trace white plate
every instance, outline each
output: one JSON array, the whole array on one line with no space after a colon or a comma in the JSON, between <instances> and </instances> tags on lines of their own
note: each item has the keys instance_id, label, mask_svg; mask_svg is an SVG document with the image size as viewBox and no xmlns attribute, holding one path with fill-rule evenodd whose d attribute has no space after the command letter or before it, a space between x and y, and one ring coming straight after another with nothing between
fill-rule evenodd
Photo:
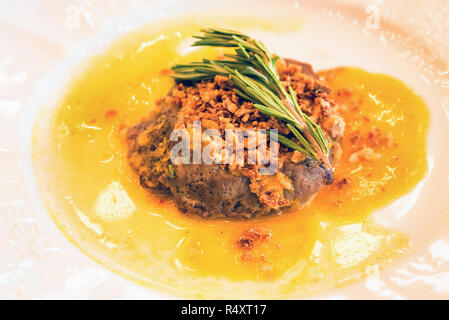
<instances>
[{"instance_id":1,"label":"white plate","mask_svg":"<svg viewBox=\"0 0 449 320\"><path fill-rule=\"evenodd\" d=\"M67 241L50 219L37 192L31 166L30 143L33 120L39 107L53 98L68 79L68 73L79 63L94 53L102 50L114 39L132 29L159 19L202 10L207 6L220 5L220 12L232 14L237 11L247 15L257 13L239 2L185 1L91 1L48 0L31 2L0 2L0 131L0 298L164 298L165 296L124 279L92 261ZM361 67L367 70L389 74L404 81L426 100L431 113L431 123L428 138L428 153L429 171L426 177L412 192L375 214L376 219L383 224L401 230L413 240L410 254L395 261L382 272L376 272L361 282L341 288L321 293L320 298L449 298L449 66L449 22L449 3L443 0L421 1L369 1L312 1L259 2L258 8L274 8L273 13L296 12L306 20L301 32L292 39L287 35L274 38L266 34L259 34L271 46L276 46L280 55L285 53L311 63L318 69L343 65Z\"/></svg>"}]
</instances>

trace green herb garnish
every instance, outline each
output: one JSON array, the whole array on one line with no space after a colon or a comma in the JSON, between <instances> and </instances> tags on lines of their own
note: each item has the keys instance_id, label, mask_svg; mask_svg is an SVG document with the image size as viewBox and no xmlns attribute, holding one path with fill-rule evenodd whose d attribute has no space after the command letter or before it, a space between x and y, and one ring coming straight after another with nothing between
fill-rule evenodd
<instances>
[{"instance_id":1,"label":"green herb garnish","mask_svg":"<svg viewBox=\"0 0 449 320\"><path fill-rule=\"evenodd\" d=\"M246 35L235 31L211 28L202 30L203 35L194 37L198 39L192 46L200 46L229 47L235 48L235 53L224 55L231 60L215 60L203 59L203 61L186 64L179 64L172 67L175 74L173 78L177 81L196 81L208 79L213 79L217 74L229 77L233 84L236 94L245 99L253 102L255 107L265 114L279 119L286 122L299 144L279 134L278 141L288 147L299 151L307 156L320 161L328 168L332 168L328 157L329 151L328 144L320 127L309 117L303 113L297 101L295 93L291 87L286 91L282 85L276 67L276 63L279 59L277 55L272 55L260 41L253 39Z\"/></svg>"},{"instance_id":2,"label":"green herb garnish","mask_svg":"<svg viewBox=\"0 0 449 320\"><path fill-rule=\"evenodd\" d=\"M169 164L168 166L169 174L170 178L173 178L175 173L174 169L172 164Z\"/></svg>"}]
</instances>

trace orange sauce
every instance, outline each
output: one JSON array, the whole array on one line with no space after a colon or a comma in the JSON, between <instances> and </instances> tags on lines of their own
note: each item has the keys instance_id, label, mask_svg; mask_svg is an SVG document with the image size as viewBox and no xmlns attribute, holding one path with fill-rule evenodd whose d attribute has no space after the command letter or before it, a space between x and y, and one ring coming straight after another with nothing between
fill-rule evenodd
<instances>
[{"instance_id":1,"label":"orange sauce","mask_svg":"<svg viewBox=\"0 0 449 320\"><path fill-rule=\"evenodd\" d=\"M173 83L167 71L172 64L216 56L222 52L214 49L189 49L189 39L204 23L183 23L144 28L123 38L104 53L89 60L60 101L48 127L38 120L34 128L33 155L37 180L52 218L69 239L91 257L107 267L146 286L184 297L207 298L267 298L295 297L313 290L337 286L350 280L359 278L373 267L381 267L408 248L409 240L400 233L377 225L371 221L370 214L410 191L424 177L426 170L426 134L429 116L424 102L400 81L385 75L373 74L358 69L344 68L323 73L334 91L335 98L343 106L342 111L347 127L342 147L342 158L335 172L337 184L322 189L309 206L280 216L254 221L227 221L203 220L180 213L170 199L151 194L141 188L137 178L127 164L126 147L120 137L120 130L137 122L153 108L155 99L166 94ZM362 142L373 127L379 129L383 137L388 137L390 146L380 145L372 148L377 158L370 160L350 161L354 148L354 138L358 133ZM253 249L244 251L236 245L244 230L255 226L262 226L271 229L272 239L256 241ZM228 21L227 27L246 30L244 23ZM252 28L269 29L272 25L252 21Z\"/></svg>"}]
</instances>

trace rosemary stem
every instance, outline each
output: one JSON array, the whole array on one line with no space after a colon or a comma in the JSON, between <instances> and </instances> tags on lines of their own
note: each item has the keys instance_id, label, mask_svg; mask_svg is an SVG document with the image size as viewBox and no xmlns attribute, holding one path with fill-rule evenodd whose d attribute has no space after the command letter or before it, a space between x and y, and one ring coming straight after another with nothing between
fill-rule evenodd
<instances>
[{"instance_id":1,"label":"rosemary stem","mask_svg":"<svg viewBox=\"0 0 449 320\"><path fill-rule=\"evenodd\" d=\"M203 30L203 36L194 36L198 39L192 46L230 47L235 49L235 53L224 55L233 60L209 60L205 59L201 62L194 62L190 64L177 65L172 68L175 72L173 78L177 81L196 81L208 79L212 79L217 75L228 76L233 84L236 94L245 99L253 102L254 106L265 114L286 122L292 133L301 144L301 146L284 136L278 141L288 147L301 152L307 156L320 161L328 168L332 169L328 154L329 150L326 139L320 127L309 117L303 113L296 99L296 95L290 86L287 91L281 83L276 66L279 56L271 55L267 48L261 42L239 32L228 30L211 28Z\"/></svg>"}]
</instances>

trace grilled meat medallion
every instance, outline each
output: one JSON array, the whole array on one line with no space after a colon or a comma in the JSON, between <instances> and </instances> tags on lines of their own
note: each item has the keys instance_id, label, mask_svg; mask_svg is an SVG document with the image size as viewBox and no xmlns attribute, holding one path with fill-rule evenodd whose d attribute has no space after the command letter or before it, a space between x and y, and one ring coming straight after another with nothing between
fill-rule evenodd
<instances>
[{"instance_id":1,"label":"grilled meat medallion","mask_svg":"<svg viewBox=\"0 0 449 320\"><path fill-rule=\"evenodd\" d=\"M309 202L321 187L333 183L333 172L318 162L279 144L277 171L270 175L262 175L259 170L262 164L185 164L172 165L170 158L170 150L178 141L170 141L170 135L175 128L191 130L193 121L201 121L203 129L217 129L225 136L225 130L232 129L246 130L251 129L277 129L281 135L292 136L290 130L282 121L262 114L252 103L237 96L229 79L222 76L217 76L213 79L194 83L181 83L174 86L168 95L157 101L159 112L128 129L127 137L129 163L140 178L140 183L144 188L168 191L182 212L208 217L237 218L253 218L281 213L285 209L293 205L302 206ZM277 66L281 82L286 87L291 86L296 93L299 107L322 128L330 147L330 160L335 164L341 152L339 142L344 132L344 122L337 112L337 106L329 97L330 89L322 83L309 64L303 63L288 59L278 61Z\"/></svg>"}]
</instances>

